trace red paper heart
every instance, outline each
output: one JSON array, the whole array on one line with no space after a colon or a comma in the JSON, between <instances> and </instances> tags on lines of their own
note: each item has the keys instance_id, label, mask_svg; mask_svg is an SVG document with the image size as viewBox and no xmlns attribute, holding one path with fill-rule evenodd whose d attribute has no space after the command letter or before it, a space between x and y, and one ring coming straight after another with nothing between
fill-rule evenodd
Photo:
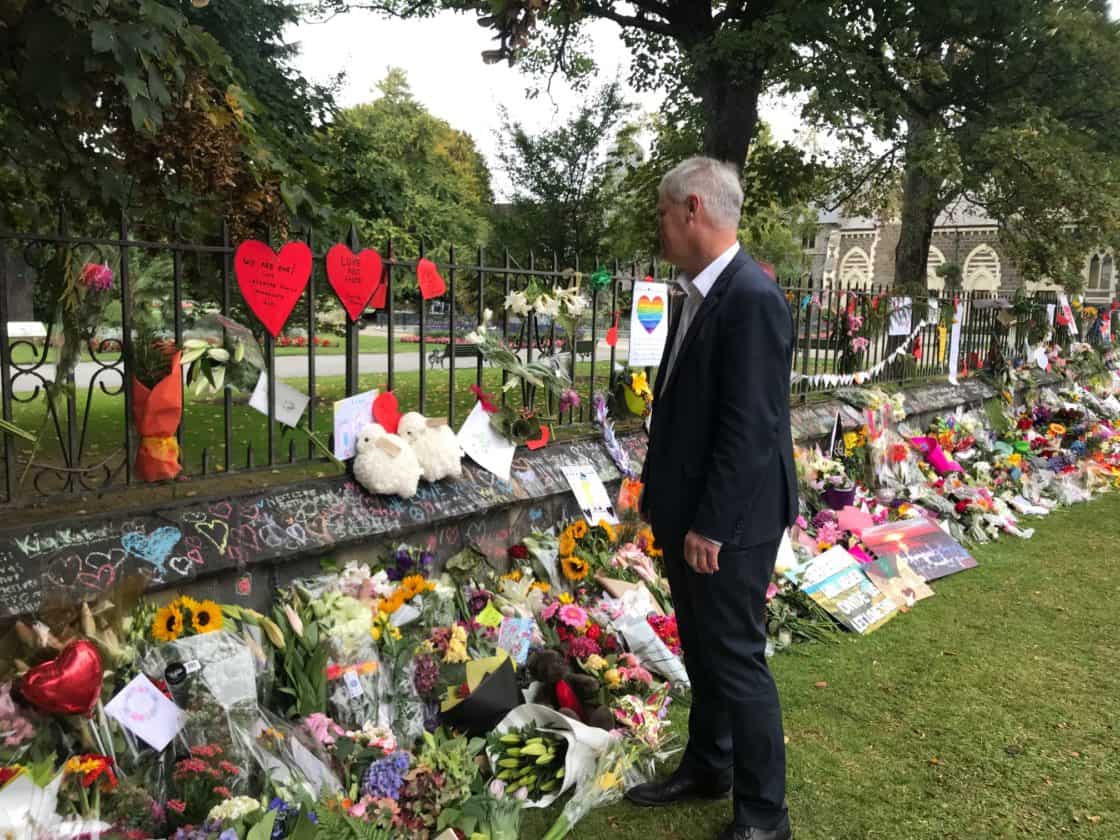
<instances>
[{"instance_id":1,"label":"red paper heart","mask_svg":"<svg viewBox=\"0 0 1120 840\"><path fill-rule=\"evenodd\" d=\"M28 702L47 713L75 715L89 715L100 696L103 674L101 658L95 645L87 640L74 640L67 645L55 659L38 665L27 671L20 684L20 691Z\"/></svg>"},{"instance_id":2,"label":"red paper heart","mask_svg":"<svg viewBox=\"0 0 1120 840\"><path fill-rule=\"evenodd\" d=\"M235 255L235 271L242 294L250 309L273 337L277 337L282 330L296 303L306 287L312 268L312 254L307 245L301 242L286 243L278 255L265 243L249 239L239 246Z\"/></svg>"},{"instance_id":3,"label":"red paper heart","mask_svg":"<svg viewBox=\"0 0 1120 840\"><path fill-rule=\"evenodd\" d=\"M368 304L369 307L380 310L386 307L387 300L388 282L382 279L375 288L372 296Z\"/></svg>"},{"instance_id":4,"label":"red paper heart","mask_svg":"<svg viewBox=\"0 0 1120 840\"><path fill-rule=\"evenodd\" d=\"M423 299L427 300L442 296L446 291L446 285L443 279L438 273L435 264L423 257L418 261L417 268L418 283Z\"/></svg>"},{"instance_id":5,"label":"red paper heart","mask_svg":"<svg viewBox=\"0 0 1120 840\"><path fill-rule=\"evenodd\" d=\"M374 249L364 249L356 256L346 244L338 243L329 250L326 259L326 269L329 282L342 303L351 321L357 321L380 283L382 274L382 261L380 256Z\"/></svg>"},{"instance_id":6,"label":"red paper heart","mask_svg":"<svg viewBox=\"0 0 1120 840\"><path fill-rule=\"evenodd\" d=\"M608 330L605 341L609 347L616 347L618 340L618 329L619 313L615 311L613 325Z\"/></svg>"},{"instance_id":7,"label":"red paper heart","mask_svg":"<svg viewBox=\"0 0 1120 840\"><path fill-rule=\"evenodd\" d=\"M543 448L549 442L550 436L550 427L546 425L542 425L540 428L540 437L536 439L527 441L526 445L529 449L534 451Z\"/></svg>"},{"instance_id":8,"label":"red paper heart","mask_svg":"<svg viewBox=\"0 0 1120 840\"><path fill-rule=\"evenodd\" d=\"M372 412L374 420L385 429L387 433L393 434L397 432L400 419L402 415L399 409L398 401L393 391L384 391L374 400Z\"/></svg>"}]
</instances>

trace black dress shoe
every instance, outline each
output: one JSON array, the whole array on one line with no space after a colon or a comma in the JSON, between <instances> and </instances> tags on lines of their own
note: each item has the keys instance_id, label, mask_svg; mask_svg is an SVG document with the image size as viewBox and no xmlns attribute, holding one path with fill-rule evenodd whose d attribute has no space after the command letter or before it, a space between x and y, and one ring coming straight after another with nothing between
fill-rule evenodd
<instances>
[{"instance_id":1,"label":"black dress shoe","mask_svg":"<svg viewBox=\"0 0 1120 840\"><path fill-rule=\"evenodd\" d=\"M647 807L664 806L691 800L718 800L728 798L732 790L732 777L729 771L726 775L707 773L679 767L671 776L664 780L638 785L625 792L626 799L637 805Z\"/></svg>"},{"instance_id":2,"label":"black dress shoe","mask_svg":"<svg viewBox=\"0 0 1120 840\"><path fill-rule=\"evenodd\" d=\"M782 827L775 829L763 829L755 827L747 827L743 828L730 825L719 834L716 840L792 840L792 833L787 820Z\"/></svg>"}]
</instances>

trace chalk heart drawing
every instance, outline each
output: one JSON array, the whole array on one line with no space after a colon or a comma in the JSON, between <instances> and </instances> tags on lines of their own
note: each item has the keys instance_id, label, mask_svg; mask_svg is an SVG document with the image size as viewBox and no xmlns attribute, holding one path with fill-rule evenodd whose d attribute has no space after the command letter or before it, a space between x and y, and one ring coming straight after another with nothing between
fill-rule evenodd
<instances>
[{"instance_id":1,"label":"chalk heart drawing","mask_svg":"<svg viewBox=\"0 0 1120 840\"><path fill-rule=\"evenodd\" d=\"M223 501L209 506L209 512L223 520L228 520L232 512L232 506L228 501Z\"/></svg>"},{"instance_id":2,"label":"chalk heart drawing","mask_svg":"<svg viewBox=\"0 0 1120 840\"><path fill-rule=\"evenodd\" d=\"M221 520L215 520L208 522L196 523L194 526L196 531L212 543L223 557L224 556L228 545L229 531L229 525Z\"/></svg>"},{"instance_id":3,"label":"chalk heart drawing","mask_svg":"<svg viewBox=\"0 0 1120 840\"><path fill-rule=\"evenodd\" d=\"M199 548L192 548L186 553L186 557L195 564L201 565L205 562Z\"/></svg>"},{"instance_id":4,"label":"chalk heart drawing","mask_svg":"<svg viewBox=\"0 0 1120 840\"><path fill-rule=\"evenodd\" d=\"M651 335L661 323L664 313L664 302L662 297L656 295L652 297L643 294L638 300L638 319L642 326Z\"/></svg>"},{"instance_id":5,"label":"chalk heart drawing","mask_svg":"<svg viewBox=\"0 0 1120 840\"><path fill-rule=\"evenodd\" d=\"M181 576L185 577L189 575L194 565L193 561L189 557L183 556L176 556L169 559L168 565L174 572Z\"/></svg>"},{"instance_id":6,"label":"chalk heart drawing","mask_svg":"<svg viewBox=\"0 0 1120 840\"><path fill-rule=\"evenodd\" d=\"M80 572L77 576L76 580L78 584L86 589L99 592L103 592L112 587L116 580L116 567L111 564L106 564L97 568L96 572Z\"/></svg>"},{"instance_id":7,"label":"chalk heart drawing","mask_svg":"<svg viewBox=\"0 0 1120 840\"><path fill-rule=\"evenodd\" d=\"M154 565L162 572L166 562L175 546L180 540L182 536L181 531L174 527L166 526L157 529L149 534L134 532L124 534L121 539L122 546L130 554Z\"/></svg>"}]
</instances>

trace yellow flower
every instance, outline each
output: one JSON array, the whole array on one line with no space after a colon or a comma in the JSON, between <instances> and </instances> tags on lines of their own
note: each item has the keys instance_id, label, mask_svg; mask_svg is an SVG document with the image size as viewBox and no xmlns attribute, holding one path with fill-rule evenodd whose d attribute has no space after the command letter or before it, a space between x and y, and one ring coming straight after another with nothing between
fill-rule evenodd
<instances>
[{"instance_id":1,"label":"yellow flower","mask_svg":"<svg viewBox=\"0 0 1120 840\"><path fill-rule=\"evenodd\" d=\"M612 668L605 671L602 675L609 689L617 689L621 684L621 676L619 672L616 668Z\"/></svg>"},{"instance_id":2,"label":"yellow flower","mask_svg":"<svg viewBox=\"0 0 1120 840\"><path fill-rule=\"evenodd\" d=\"M547 582L537 581L532 583L530 588L541 591L543 593L547 593L551 590L551 585Z\"/></svg>"},{"instance_id":3,"label":"yellow flower","mask_svg":"<svg viewBox=\"0 0 1120 840\"><path fill-rule=\"evenodd\" d=\"M585 521L582 520L578 520L569 527L569 531L576 541L582 539L587 535L588 527Z\"/></svg>"},{"instance_id":4,"label":"yellow flower","mask_svg":"<svg viewBox=\"0 0 1120 840\"><path fill-rule=\"evenodd\" d=\"M464 663L468 661L469 657L467 653L467 634L465 628L458 624L453 627L449 641L447 650L444 656L444 662L450 664Z\"/></svg>"},{"instance_id":5,"label":"yellow flower","mask_svg":"<svg viewBox=\"0 0 1120 840\"><path fill-rule=\"evenodd\" d=\"M652 399L652 394L645 371L632 374L631 381L631 389L636 394L644 399Z\"/></svg>"},{"instance_id":6,"label":"yellow flower","mask_svg":"<svg viewBox=\"0 0 1120 840\"><path fill-rule=\"evenodd\" d=\"M843 434L843 439L845 450L845 454L850 456L859 445L859 437L857 433L853 431L850 431Z\"/></svg>"},{"instance_id":7,"label":"yellow flower","mask_svg":"<svg viewBox=\"0 0 1120 840\"><path fill-rule=\"evenodd\" d=\"M609 791L615 789L619 784L619 778L615 773L608 771L597 779L597 784L602 791Z\"/></svg>"},{"instance_id":8,"label":"yellow flower","mask_svg":"<svg viewBox=\"0 0 1120 840\"><path fill-rule=\"evenodd\" d=\"M607 667L608 661L598 654L592 654L584 663L585 667L592 671L600 671Z\"/></svg>"},{"instance_id":9,"label":"yellow flower","mask_svg":"<svg viewBox=\"0 0 1120 840\"><path fill-rule=\"evenodd\" d=\"M183 608L192 612L198 609L199 605L199 602L189 596L181 595L175 602L182 611Z\"/></svg>"},{"instance_id":10,"label":"yellow flower","mask_svg":"<svg viewBox=\"0 0 1120 840\"><path fill-rule=\"evenodd\" d=\"M513 582L520 582L522 578L522 573L520 569L514 569L506 574L502 575L502 579Z\"/></svg>"},{"instance_id":11,"label":"yellow flower","mask_svg":"<svg viewBox=\"0 0 1120 840\"><path fill-rule=\"evenodd\" d=\"M430 588L434 588L434 584L430 584L422 575L411 575L405 577L398 588L397 592L403 592L402 602L410 599L429 590Z\"/></svg>"},{"instance_id":12,"label":"yellow flower","mask_svg":"<svg viewBox=\"0 0 1120 840\"><path fill-rule=\"evenodd\" d=\"M570 604L574 602L574 598L571 594L566 592L562 592L558 597L559 602L562 604Z\"/></svg>"},{"instance_id":13,"label":"yellow flower","mask_svg":"<svg viewBox=\"0 0 1120 840\"><path fill-rule=\"evenodd\" d=\"M382 633L381 628L379 624L375 624L371 627L370 634L374 641L380 641Z\"/></svg>"},{"instance_id":14,"label":"yellow flower","mask_svg":"<svg viewBox=\"0 0 1120 840\"><path fill-rule=\"evenodd\" d=\"M222 628L224 621L221 607L212 600L207 600L200 603L191 611L192 627L196 633L203 634L216 631Z\"/></svg>"},{"instance_id":15,"label":"yellow flower","mask_svg":"<svg viewBox=\"0 0 1120 840\"><path fill-rule=\"evenodd\" d=\"M562 574L570 581L576 581L583 580L587 575L589 571L589 564L584 560L577 556L569 556L561 559Z\"/></svg>"},{"instance_id":16,"label":"yellow flower","mask_svg":"<svg viewBox=\"0 0 1120 840\"><path fill-rule=\"evenodd\" d=\"M158 642L169 642L178 639L183 630L183 616L176 602L172 602L156 612L152 627L152 635Z\"/></svg>"},{"instance_id":17,"label":"yellow flower","mask_svg":"<svg viewBox=\"0 0 1120 840\"><path fill-rule=\"evenodd\" d=\"M573 554L576 548L575 539L569 531L564 532L560 537L558 546L559 552L562 556L567 556Z\"/></svg>"},{"instance_id":18,"label":"yellow flower","mask_svg":"<svg viewBox=\"0 0 1120 840\"><path fill-rule=\"evenodd\" d=\"M1021 465L1022 457L1020 453L1014 453L1008 457L1009 464L1013 467L1018 467Z\"/></svg>"},{"instance_id":19,"label":"yellow flower","mask_svg":"<svg viewBox=\"0 0 1120 840\"><path fill-rule=\"evenodd\" d=\"M607 520L599 520L597 527L602 530L603 530L612 544L617 542L617 535L615 530Z\"/></svg>"}]
</instances>

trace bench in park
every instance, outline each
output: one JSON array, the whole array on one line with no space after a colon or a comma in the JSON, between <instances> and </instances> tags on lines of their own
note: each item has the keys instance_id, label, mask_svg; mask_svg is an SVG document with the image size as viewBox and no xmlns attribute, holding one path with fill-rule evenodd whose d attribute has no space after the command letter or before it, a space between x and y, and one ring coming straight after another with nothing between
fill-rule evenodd
<instances>
[{"instance_id":1,"label":"bench in park","mask_svg":"<svg viewBox=\"0 0 1120 840\"><path fill-rule=\"evenodd\" d=\"M442 348L433 350L428 357L429 366L443 368L447 360L453 357L456 359L465 358L476 360L481 356L477 345L466 343L449 343Z\"/></svg>"}]
</instances>

